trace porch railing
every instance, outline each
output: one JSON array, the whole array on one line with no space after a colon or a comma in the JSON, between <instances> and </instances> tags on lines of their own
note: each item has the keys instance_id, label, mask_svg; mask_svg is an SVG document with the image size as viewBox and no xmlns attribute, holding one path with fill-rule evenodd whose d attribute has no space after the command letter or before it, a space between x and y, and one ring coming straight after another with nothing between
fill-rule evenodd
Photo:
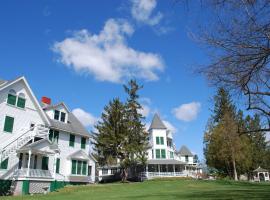
<instances>
[{"instance_id":1,"label":"porch railing","mask_svg":"<svg viewBox=\"0 0 270 200\"><path fill-rule=\"evenodd\" d=\"M51 172L50 171L50 170L33 169L29 169L29 173L28 174L28 169L26 168L22 168L24 169L19 169L15 172L14 176L18 178L27 178L25 177L32 178L51 178L53 177Z\"/></svg>"},{"instance_id":2,"label":"porch railing","mask_svg":"<svg viewBox=\"0 0 270 200\"><path fill-rule=\"evenodd\" d=\"M196 173L190 172L144 172L140 175L149 179L157 177L191 177L196 178Z\"/></svg>"}]
</instances>

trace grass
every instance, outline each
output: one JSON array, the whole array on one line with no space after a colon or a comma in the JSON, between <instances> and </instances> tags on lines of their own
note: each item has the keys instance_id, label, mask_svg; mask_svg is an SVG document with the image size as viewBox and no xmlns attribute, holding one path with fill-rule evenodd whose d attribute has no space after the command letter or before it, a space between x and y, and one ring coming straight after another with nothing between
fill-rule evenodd
<instances>
[{"instance_id":1,"label":"grass","mask_svg":"<svg viewBox=\"0 0 270 200\"><path fill-rule=\"evenodd\" d=\"M270 199L270 183L251 183L243 182L221 181L201 181L193 180L171 179L164 179L162 180L147 181L142 183L128 183L124 184L120 183L91 185L87 186L69 186L64 188L57 192L54 192L47 195L22 196L18 197L0 197L1 200L121 200L125 199L134 200L141 199L152 200L167 199L165 200L183 199L187 200L192 199L201 199L205 200L212 199L218 200L220 199L224 200L235 199L258 199Z\"/></svg>"}]
</instances>

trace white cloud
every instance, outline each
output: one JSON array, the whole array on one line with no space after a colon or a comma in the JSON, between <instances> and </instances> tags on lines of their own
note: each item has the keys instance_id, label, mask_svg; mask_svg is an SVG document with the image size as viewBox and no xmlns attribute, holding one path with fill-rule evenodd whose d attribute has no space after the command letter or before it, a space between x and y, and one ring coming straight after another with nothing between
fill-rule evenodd
<instances>
[{"instance_id":1,"label":"white cloud","mask_svg":"<svg viewBox=\"0 0 270 200\"><path fill-rule=\"evenodd\" d=\"M139 113L143 115L144 117L148 117L148 116L150 112L150 107L147 105L141 104L142 108L142 109L139 110Z\"/></svg>"},{"instance_id":2,"label":"white cloud","mask_svg":"<svg viewBox=\"0 0 270 200\"><path fill-rule=\"evenodd\" d=\"M132 5L131 10L132 17L137 21L143 23L153 26L153 25L157 25L163 17L163 14L160 12L153 14L153 10L156 8L157 4L156 0L131 0Z\"/></svg>"},{"instance_id":3,"label":"white cloud","mask_svg":"<svg viewBox=\"0 0 270 200\"><path fill-rule=\"evenodd\" d=\"M132 77L139 78L150 81L156 80L159 78L157 74L158 71L163 71L164 65L161 57L157 54L138 51L128 46L126 38L132 35L134 31L133 27L128 22L124 20L108 19L99 34L92 34L88 31L84 29L76 32L70 37L67 38L60 42L56 42L53 46L53 51L59 55L59 61L65 65L72 68L77 72L85 72L93 75L97 80L104 81L108 81L118 83L123 81L124 79Z\"/></svg>"},{"instance_id":4,"label":"white cloud","mask_svg":"<svg viewBox=\"0 0 270 200\"><path fill-rule=\"evenodd\" d=\"M92 127L97 123L98 119L99 118L97 118L90 113L87 112L80 108L77 108L72 111L72 112L79 120L85 127Z\"/></svg>"},{"instance_id":5,"label":"white cloud","mask_svg":"<svg viewBox=\"0 0 270 200\"><path fill-rule=\"evenodd\" d=\"M173 132L173 134L177 132L178 131L177 128L168 121L163 120L164 125L168 128L167 129L171 131L172 134Z\"/></svg>"},{"instance_id":6,"label":"white cloud","mask_svg":"<svg viewBox=\"0 0 270 200\"><path fill-rule=\"evenodd\" d=\"M201 104L198 102L190 102L192 103L183 104L178 107L173 109L172 112L175 116L178 119L187 122L191 121L195 119L196 119L201 107Z\"/></svg>"},{"instance_id":7,"label":"white cloud","mask_svg":"<svg viewBox=\"0 0 270 200\"><path fill-rule=\"evenodd\" d=\"M151 99L146 97L142 97L141 99L140 97L140 103L142 107L143 108L139 110L139 113L143 115L144 117L148 117L151 111L150 105L151 103Z\"/></svg>"}]
</instances>

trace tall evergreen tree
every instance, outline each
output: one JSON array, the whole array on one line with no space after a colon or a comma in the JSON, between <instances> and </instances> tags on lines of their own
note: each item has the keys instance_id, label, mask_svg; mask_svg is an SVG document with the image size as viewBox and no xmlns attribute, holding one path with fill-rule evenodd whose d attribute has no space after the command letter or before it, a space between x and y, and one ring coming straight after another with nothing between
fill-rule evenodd
<instances>
[{"instance_id":1,"label":"tall evergreen tree","mask_svg":"<svg viewBox=\"0 0 270 200\"><path fill-rule=\"evenodd\" d=\"M205 146L204 150L206 161L209 166L217 169L221 172L232 177L236 180L238 179L238 175L237 171L244 169L248 166L250 161L247 148L247 138L245 135L241 136L239 134L239 127L243 126L242 113L240 112L236 113L236 109L232 102L231 98L228 92L221 87L214 99L215 101L215 105L208 129L205 134L204 141Z\"/></svg>"},{"instance_id":2,"label":"tall evergreen tree","mask_svg":"<svg viewBox=\"0 0 270 200\"><path fill-rule=\"evenodd\" d=\"M127 129L129 136L130 144L129 148L130 152L130 158L126 160L123 164L125 170L124 171L125 174L123 178L124 181L127 176L127 168L131 166L131 165L135 165L135 166L139 163L143 165L145 165L147 158L148 140L147 141L148 134L145 130L145 126L146 125L141 122L145 119L144 118L140 112L138 111L142 109L142 107L139 102L139 97L138 93L139 91L142 87L137 84L136 80L130 80L127 85L124 85L125 92L126 92L128 96L127 101L125 105L125 111L127 123Z\"/></svg>"},{"instance_id":3,"label":"tall evergreen tree","mask_svg":"<svg viewBox=\"0 0 270 200\"><path fill-rule=\"evenodd\" d=\"M96 151L98 158L98 162L100 165L111 164L116 164L117 159L124 160L126 156L126 150L128 145L127 138L127 131L125 115L125 107L123 103L117 98L110 101L108 105L105 107L100 120L96 126L95 125L96 130L93 134L93 138L94 150Z\"/></svg>"},{"instance_id":4,"label":"tall evergreen tree","mask_svg":"<svg viewBox=\"0 0 270 200\"><path fill-rule=\"evenodd\" d=\"M116 164L119 160L121 166L123 170L122 177L122 181L126 181L128 176L128 169L137 165L137 164L144 165L146 161L146 154L148 147L148 141L147 139L148 135L144 128L144 124L142 123L143 117L138 111L142 108L138 101L139 97L138 92L142 87L138 85L135 80L130 80L127 85L124 85L124 89L128 96L127 101L123 104L119 99L115 99L109 102L109 105L105 106L104 110L101 117L101 121L96 125L96 130L93 134L94 141L93 142L95 149L98 155L98 160L100 165L109 164Z\"/></svg>"}]
</instances>

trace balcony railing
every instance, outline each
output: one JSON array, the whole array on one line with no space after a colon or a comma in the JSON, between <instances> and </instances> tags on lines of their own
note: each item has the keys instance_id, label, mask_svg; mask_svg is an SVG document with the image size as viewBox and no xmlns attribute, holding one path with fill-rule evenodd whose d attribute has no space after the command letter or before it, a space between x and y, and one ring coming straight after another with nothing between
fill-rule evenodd
<instances>
[{"instance_id":1,"label":"balcony railing","mask_svg":"<svg viewBox=\"0 0 270 200\"><path fill-rule=\"evenodd\" d=\"M14 176L18 178L27 178L25 177L32 178L52 178L52 172L51 174L50 170L33 169L29 169L29 173L27 168L22 168L24 169L19 169L15 172Z\"/></svg>"}]
</instances>

